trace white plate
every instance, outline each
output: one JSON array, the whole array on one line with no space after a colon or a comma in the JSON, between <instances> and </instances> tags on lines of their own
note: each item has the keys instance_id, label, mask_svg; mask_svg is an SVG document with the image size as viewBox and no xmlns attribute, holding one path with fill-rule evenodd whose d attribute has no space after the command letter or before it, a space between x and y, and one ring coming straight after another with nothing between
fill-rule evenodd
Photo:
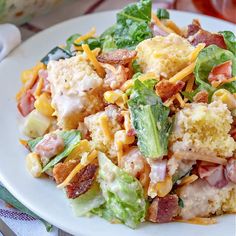
<instances>
[{"instance_id":1,"label":"white plate","mask_svg":"<svg viewBox=\"0 0 236 236\"><path fill-rule=\"evenodd\" d=\"M96 26L98 33L100 33L115 22L115 11L84 16L67 21L50 28L34 36L25 42L13 52L10 56L0 63L0 179L13 195L34 212L52 224L72 234L88 236L119 236L117 235L128 236L158 235L165 236L175 235L202 236L210 236L208 235L220 236L224 235L231 236L235 235L235 217L231 216L226 216L219 218L219 224L208 226L201 226L177 223L163 224L142 224L136 231L122 225L114 225L110 224L104 220L96 217L90 218L78 218L74 216L70 207L62 191L58 190L52 181L32 178L26 170L24 158L26 153L23 147L19 144L18 139L20 137L19 126L19 122L14 98L17 91L20 87L20 72L25 69L31 67L45 55L51 48L64 42L67 37L74 33L79 32L84 33L88 31L92 26ZM189 24L193 18L199 18L204 28L211 31L228 30L235 31L235 25L214 18L188 13L171 11L171 18L179 25L183 26Z\"/></svg>"}]
</instances>

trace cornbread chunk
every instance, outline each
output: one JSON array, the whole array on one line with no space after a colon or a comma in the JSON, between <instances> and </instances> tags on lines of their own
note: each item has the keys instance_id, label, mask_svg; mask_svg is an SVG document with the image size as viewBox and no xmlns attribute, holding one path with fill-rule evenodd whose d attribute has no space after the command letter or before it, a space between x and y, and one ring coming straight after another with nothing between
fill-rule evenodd
<instances>
[{"instance_id":1,"label":"cornbread chunk","mask_svg":"<svg viewBox=\"0 0 236 236\"><path fill-rule=\"evenodd\" d=\"M167 78L169 78L185 67L186 67L189 61L189 56L194 49L194 48L187 40L176 34L172 33L167 36L163 37L164 36L157 36L153 38L142 41L136 48L137 54L137 58L139 65L140 63L141 68L144 73L150 72L154 72L157 76L161 76Z\"/></svg>"},{"instance_id":2,"label":"cornbread chunk","mask_svg":"<svg viewBox=\"0 0 236 236\"><path fill-rule=\"evenodd\" d=\"M191 184L186 185L179 189L178 195L182 199L185 207L181 208L180 216L186 219L190 219L196 217L208 217L212 215L220 215L224 213L231 213L236 211L236 184L230 183L224 187L220 189L210 186L205 180L199 179Z\"/></svg>"},{"instance_id":3,"label":"cornbread chunk","mask_svg":"<svg viewBox=\"0 0 236 236\"><path fill-rule=\"evenodd\" d=\"M102 111L95 114L89 116L84 119L84 122L90 133L90 137L92 138L91 143L93 147L100 151L104 152L112 158L117 156L117 153L115 149L114 140L114 135L116 131L121 130L121 126L118 121L119 121L119 115L120 117L118 110L115 106L111 105L107 107L106 107L105 111ZM103 128L102 121L105 117L105 122L104 122L109 135L106 135Z\"/></svg>"},{"instance_id":4,"label":"cornbread chunk","mask_svg":"<svg viewBox=\"0 0 236 236\"><path fill-rule=\"evenodd\" d=\"M236 143L229 133L233 120L231 114L226 105L219 101L210 104L198 103L192 103L187 107L181 110L176 114L175 121L172 133L170 139L170 147L173 152L180 151L189 151L198 152L203 154L216 155L220 157L228 157L232 156L234 151L236 148Z\"/></svg>"},{"instance_id":5,"label":"cornbread chunk","mask_svg":"<svg viewBox=\"0 0 236 236\"><path fill-rule=\"evenodd\" d=\"M48 72L48 78L47 78L50 83L52 95L52 105L55 109L55 114L58 120L58 126L64 129L68 129L77 128L79 122L83 120L83 118L91 114L95 113L99 111L103 108L103 100L101 90L102 85L103 81L97 74L94 70L92 66L89 62L85 54L79 54L75 56L68 59L56 61L50 61L47 68Z\"/></svg>"}]
</instances>

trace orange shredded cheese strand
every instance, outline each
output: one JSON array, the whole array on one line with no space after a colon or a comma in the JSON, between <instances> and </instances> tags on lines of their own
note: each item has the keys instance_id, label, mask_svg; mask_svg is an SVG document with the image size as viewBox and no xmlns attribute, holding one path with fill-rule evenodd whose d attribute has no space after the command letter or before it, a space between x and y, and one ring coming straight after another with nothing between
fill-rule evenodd
<instances>
[{"instance_id":1,"label":"orange shredded cheese strand","mask_svg":"<svg viewBox=\"0 0 236 236\"><path fill-rule=\"evenodd\" d=\"M58 188L62 188L67 186L73 178L78 172L89 164L96 159L98 152L95 150L93 150L89 155L87 158L87 159L86 163L82 164L81 162L78 164L76 166L70 173L67 177L61 184L57 185Z\"/></svg>"},{"instance_id":2,"label":"orange shredded cheese strand","mask_svg":"<svg viewBox=\"0 0 236 236\"><path fill-rule=\"evenodd\" d=\"M194 174L190 176L186 176L183 178L182 179L179 185L182 186L182 185L186 185L192 183L198 179L198 176Z\"/></svg>"},{"instance_id":3,"label":"orange shredded cheese strand","mask_svg":"<svg viewBox=\"0 0 236 236\"><path fill-rule=\"evenodd\" d=\"M170 82L175 83L179 81L184 79L186 77L192 73L193 73L195 66L195 62L192 63L176 74L171 78L169 80Z\"/></svg>"},{"instance_id":4,"label":"orange shredded cheese strand","mask_svg":"<svg viewBox=\"0 0 236 236\"><path fill-rule=\"evenodd\" d=\"M117 152L118 166L121 166L121 159L123 155L123 145L121 141L117 141L116 144Z\"/></svg>"},{"instance_id":5,"label":"orange shredded cheese strand","mask_svg":"<svg viewBox=\"0 0 236 236\"><path fill-rule=\"evenodd\" d=\"M178 159L187 160L200 160L215 163L225 165L227 164L227 160L223 158L217 157L218 156L203 155L199 153L195 153L190 151L178 151L174 153L174 157Z\"/></svg>"},{"instance_id":6,"label":"orange shredded cheese strand","mask_svg":"<svg viewBox=\"0 0 236 236\"><path fill-rule=\"evenodd\" d=\"M195 217L195 218L187 220L181 219L177 219L174 221L185 223L193 224L204 225L208 225L217 223L216 219L214 218L207 218Z\"/></svg>"},{"instance_id":7,"label":"orange shredded cheese strand","mask_svg":"<svg viewBox=\"0 0 236 236\"><path fill-rule=\"evenodd\" d=\"M36 97L40 95L43 87L44 82L43 78L40 78L37 85L34 95Z\"/></svg>"},{"instance_id":8,"label":"orange shredded cheese strand","mask_svg":"<svg viewBox=\"0 0 236 236\"><path fill-rule=\"evenodd\" d=\"M193 87L195 79L193 75L188 81L188 83L187 83L185 91L187 92L191 92L193 89Z\"/></svg>"},{"instance_id":9,"label":"orange shredded cheese strand","mask_svg":"<svg viewBox=\"0 0 236 236\"><path fill-rule=\"evenodd\" d=\"M104 78L105 74L105 70L104 69L101 65L97 60L95 56L87 44L83 44L82 47L84 51L87 55L87 56L95 68L95 69L100 77Z\"/></svg>"},{"instance_id":10,"label":"orange shredded cheese strand","mask_svg":"<svg viewBox=\"0 0 236 236\"><path fill-rule=\"evenodd\" d=\"M182 35L182 32L180 28L171 20L166 20L165 23L165 25L176 33L176 34L181 35Z\"/></svg>"},{"instance_id":11,"label":"orange shredded cheese strand","mask_svg":"<svg viewBox=\"0 0 236 236\"><path fill-rule=\"evenodd\" d=\"M176 98L176 95L175 95L170 98L165 102L164 103L165 106L169 107L173 102Z\"/></svg>"},{"instance_id":12,"label":"orange shredded cheese strand","mask_svg":"<svg viewBox=\"0 0 236 236\"><path fill-rule=\"evenodd\" d=\"M177 93L175 97L178 101L181 107L184 107L185 105L185 103L180 94L181 93Z\"/></svg>"},{"instance_id":13,"label":"orange shredded cheese strand","mask_svg":"<svg viewBox=\"0 0 236 236\"><path fill-rule=\"evenodd\" d=\"M108 119L107 115L103 115L101 116L99 122L100 120L100 125L102 129L104 135L108 141L111 141L113 138L113 136L108 126L109 119Z\"/></svg>"},{"instance_id":14,"label":"orange shredded cheese strand","mask_svg":"<svg viewBox=\"0 0 236 236\"><path fill-rule=\"evenodd\" d=\"M190 55L190 62L194 62L196 59L201 50L206 46L205 43L199 43L196 47L192 52Z\"/></svg>"},{"instance_id":15,"label":"orange shredded cheese strand","mask_svg":"<svg viewBox=\"0 0 236 236\"><path fill-rule=\"evenodd\" d=\"M212 81L212 83L211 83L214 88L216 88L220 85L226 84L231 82L236 81L236 77L233 77L227 80L222 82L218 81Z\"/></svg>"},{"instance_id":16,"label":"orange shredded cheese strand","mask_svg":"<svg viewBox=\"0 0 236 236\"><path fill-rule=\"evenodd\" d=\"M155 14L156 13L152 13L152 19L153 21L159 28L168 33L173 33L174 31L167 27L163 25L161 21L159 19Z\"/></svg>"},{"instance_id":17,"label":"orange shredded cheese strand","mask_svg":"<svg viewBox=\"0 0 236 236\"><path fill-rule=\"evenodd\" d=\"M78 51L83 51L83 50L82 46L78 46L74 45L74 48Z\"/></svg>"},{"instance_id":18,"label":"orange shredded cheese strand","mask_svg":"<svg viewBox=\"0 0 236 236\"><path fill-rule=\"evenodd\" d=\"M96 29L93 27L89 32L77 38L77 39L73 42L77 44L81 42L82 41L86 40L94 36L96 32Z\"/></svg>"}]
</instances>

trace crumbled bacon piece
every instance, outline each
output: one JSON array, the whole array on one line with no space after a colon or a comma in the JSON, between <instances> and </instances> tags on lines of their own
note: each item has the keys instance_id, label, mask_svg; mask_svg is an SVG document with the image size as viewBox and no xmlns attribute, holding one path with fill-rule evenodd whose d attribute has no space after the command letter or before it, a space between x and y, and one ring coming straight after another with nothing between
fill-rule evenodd
<instances>
[{"instance_id":1,"label":"crumbled bacon piece","mask_svg":"<svg viewBox=\"0 0 236 236\"><path fill-rule=\"evenodd\" d=\"M171 222L176 215L177 217L177 215L179 211L178 200L178 196L176 195L168 195L164 197L156 197L153 201L149 207L148 212L148 220L152 222L161 223Z\"/></svg>"},{"instance_id":2,"label":"crumbled bacon piece","mask_svg":"<svg viewBox=\"0 0 236 236\"><path fill-rule=\"evenodd\" d=\"M127 131L127 136L131 137L136 135L136 132L134 128L132 128Z\"/></svg>"},{"instance_id":3,"label":"crumbled bacon piece","mask_svg":"<svg viewBox=\"0 0 236 236\"><path fill-rule=\"evenodd\" d=\"M199 92L193 97L193 101L197 103L208 103L208 92L205 90L203 90Z\"/></svg>"},{"instance_id":4,"label":"crumbled bacon piece","mask_svg":"<svg viewBox=\"0 0 236 236\"><path fill-rule=\"evenodd\" d=\"M192 35L193 35L198 32L201 28L200 22L198 20L194 19L192 23L193 24L188 25L187 36L188 37Z\"/></svg>"},{"instance_id":5,"label":"crumbled bacon piece","mask_svg":"<svg viewBox=\"0 0 236 236\"><path fill-rule=\"evenodd\" d=\"M204 30L200 29L198 32L188 38L191 44L194 46L198 45L200 43L205 43L206 45L206 47L210 45L215 45L221 48L226 49L227 47L224 41L224 37L222 35L218 34L214 34Z\"/></svg>"},{"instance_id":6,"label":"crumbled bacon piece","mask_svg":"<svg viewBox=\"0 0 236 236\"><path fill-rule=\"evenodd\" d=\"M227 163L226 167L225 172L226 177L232 182L236 184L236 159L232 158L230 158Z\"/></svg>"},{"instance_id":7,"label":"crumbled bacon piece","mask_svg":"<svg viewBox=\"0 0 236 236\"><path fill-rule=\"evenodd\" d=\"M214 81L222 83L223 82L228 82L226 81L232 77L232 61L230 60L213 67L208 77L209 82L213 83Z\"/></svg>"},{"instance_id":8,"label":"crumbled bacon piece","mask_svg":"<svg viewBox=\"0 0 236 236\"><path fill-rule=\"evenodd\" d=\"M161 80L156 86L156 90L158 94L161 98L163 102L164 102L170 98L174 95L176 94L181 90L182 90L185 85L186 84L182 81L179 81L176 83L175 84L170 82L167 80Z\"/></svg>"},{"instance_id":9,"label":"crumbled bacon piece","mask_svg":"<svg viewBox=\"0 0 236 236\"><path fill-rule=\"evenodd\" d=\"M74 168L77 165L78 161L79 160L70 160L72 161L68 161L64 163L58 163L58 164L54 166L53 171L53 176L57 184L58 184L62 183Z\"/></svg>"},{"instance_id":10,"label":"crumbled bacon piece","mask_svg":"<svg viewBox=\"0 0 236 236\"><path fill-rule=\"evenodd\" d=\"M70 198L74 199L83 194L89 190L95 178L97 169L99 167L95 164L90 164L86 166L78 173L76 175L68 185L66 186L66 190L68 198Z\"/></svg>"},{"instance_id":11,"label":"crumbled bacon piece","mask_svg":"<svg viewBox=\"0 0 236 236\"><path fill-rule=\"evenodd\" d=\"M236 127L234 126L233 126L230 131L231 138L232 136L233 138L236 142Z\"/></svg>"},{"instance_id":12,"label":"crumbled bacon piece","mask_svg":"<svg viewBox=\"0 0 236 236\"><path fill-rule=\"evenodd\" d=\"M102 63L115 64L125 65L132 61L135 57L137 53L137 52L133 50L122 49L118 49L113 51L105 53L102 54L97 57L97 60Z\"/></svg>"},{"instance_id":13,"label":"crumbled bacon piece","mask_svg":"<svg viewBox=\"0 0 236 236\"><path fill-rule=\"evenodd\" d=\"M26 91L25 93L20 99L17 105L17 107L22 116L27 116L30 112L34 110L34 105L35 99L34 95L33 95L31 90Z\"/></svg>"},{"instance_id":14,"label":"crumbled bacon piece","mask_svg":"<svg viewBox=\"0 0 236 236\"><path fill-rule=\"evenodd\" d=\"M50 158L57 155L58 154L63 151L65 144L64 146L64 141L60 136L55 133L52 133L45 135L43 139L35 146L34 152L35 152L41 156L39 157L45 157Z\"/></svg>"}]
</instances>

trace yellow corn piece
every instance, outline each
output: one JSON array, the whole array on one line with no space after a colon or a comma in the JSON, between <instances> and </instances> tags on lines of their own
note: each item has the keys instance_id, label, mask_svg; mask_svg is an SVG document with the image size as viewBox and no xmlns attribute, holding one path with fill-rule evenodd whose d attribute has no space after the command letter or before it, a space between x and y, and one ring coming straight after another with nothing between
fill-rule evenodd
<instances>
[{"instance_id":1,"label":"yellow corn piece","mask_svg":"<svg viewBox=\"0 0 236 236\"><path fill-rule=\"evenodd\" d=\"M29 153L26 157L26 166L28 170L31 174L33 177L37 178L41 176L42 172L42 165L40 159L40 157L35 153Z\"/></svg>"},{"instance_id":2,"label":"yellow corn piece","mask_svg":"<svg viewBox=\"0 0 236 236\"><path fill-rule=\"evenodd\" d=\"M155 13L152 13L152 19L153 21L159 28L168 33L173 33L174 31L162 24L162 23L156 15Z\"/></svg>"},{"instance_id":3,"label":"yellow corn piece","mask_svg":"<svg viewBox=\"0 0 236 236\"><path fill-rule=\"evenodd\" d=\"M163 182L159 182L155 185L157 196L161 197L165 197L171 190L173 186L172 179L170 176L166 176L165 180Z\"/></svg>"},{"instance_id":4,"label":"yellow corn piece","mask_svg":"<svg viewBox=\"0 0 236 236\"><path fill-rule=\"evenodd\" d=\"M184 79L186 77L192 73L193 73L195 66L195 62L192 63L176 74L171 78L169 80L170 82L175 83L179 81Z\"/></svg>"},{"instance_id":5,"label":"yellow corn piece","mask_svg":"<svg viewBox=\"0 0 236 236\"><path fill-rule=\"evenodd\" d=\"M53 115L54 111L54 110L51 105L51 99L49 94L47 93L42 93L36 100L34 104L35 107L37 111L46 116L50 116L49 117Z\"/></svg>"},{"instance_id":6,"label":"yellow corn piece","mask_svg":"<svg viewBox=\"0 0 236 236\"><path fill-rule=\"evenodd\" d=\"M95 150L93 150L89 155L87 158L86 162L82 164L82 163L77 164L76 166L67 177L61 184L57 185L58 188L62 188L66 187L77 173L86 166L96 159L97 157L98 152Z\"/></svg>"},{"instance_id":7,"label":"yellow corn piece","mask_svg":"<svg viewBox=\"0 0 236 236\"><path fill-rule=\"evenodd\" d=\"M104 78L105 74L105 70L104 69L101 65L97 60L95 56L87 44L82 44L82 47L88 58L91 62L95 68L96 71L98 75L102 78Z\"/></svg>"},{"instance_id":8,"label":"yellow corn piece","mask_svg":"<svg viewBox=\"0 0 236 236\"><path fill-rule=\"evenodd\" d=\"M89 152L91 151L91 147L89 141L85 139L83 141L82 139L79 143L68 156L65 160L64 162L66 162L70 160L80 159L81 158L81 154L85 152Z\"/></svg>"},{"instance_id":9,"label":"yellow corn piece","mask_svg":"<svg viewBox=\"0 0 236 236\"><path fill-rule=\"evenodd\" d=\"M106 102L113 104L117 104L119 107L124 108L128 100L128 99L127 95L120 90L116 90L114 91L106 91L104 94L104 98Z\"/></svg>"},{"instance_id":10,"label":"yellow corn piece","mask_svg":"<svg viewBox=\"0 0 236 236\"><path fill-rule=\"evenodd\" d=\"M96 32L96 30L94 26L89 32L77 38L77 39L73 42L77 44L94 36Z\"/></svg>"},{"instance_id":11,"label":"yellow corn piece","mask_svg":"<svg viewBox=\"0 0 236 236\"><path fill-rule=\"evenodd\" d=\"M194 62L196 59L201 50L205 47L205 44L203 43L199 43L196 47L192 52L190 55L190 62Z\"/></svg>"},{"instance_id":12,"label":"yellow corn piece","mask_svg":"<svg viewBox=\"0 0 236 236\"><path fill-rule=\"evenodd\" d=\"M113 140L113 135L109 127L109 120L107 116L107 114L106 116L105 114L101 116L99 121L100 123L100 125L102 129L103 133L107 140L109 142Z\"/></svg>"},{"instance_id":13,"label":"yellow corn piece","mask_svg":"<svg viewBox=\"0 0 236 236\"><path fill-rule=\"evenodd\" d=\"M198 176L194 174L190 176L186 176L183 178L182 179L179 185L181 186L184 185L190 184L197 180L198 178Z\"/></svg>"},{"instance_id":14,"label":"yellow corn piece","mask_svg":"<svg viewBox=\"0 0 236 236\"><path fill-rule=\"evenodd\" d=\"M171 20L165 20L165 26L166 26L172 30L177 34L181 36L182 34L182 32L180 28Z\"/></svg>"},{"instance_id":15,"label":"yellow corn piece","mask_svg":"<svg viewBox=\"0 0 236 236\"><path fill-rule=\"evenodd\" d=\"M236 108L236 100L235 96L225 89L220 89L215 92L214 93L212 97L212 100L215 101L219 101L219 100L228 106L229 109L232 110Z\"/></svg>"}]
</instances>

